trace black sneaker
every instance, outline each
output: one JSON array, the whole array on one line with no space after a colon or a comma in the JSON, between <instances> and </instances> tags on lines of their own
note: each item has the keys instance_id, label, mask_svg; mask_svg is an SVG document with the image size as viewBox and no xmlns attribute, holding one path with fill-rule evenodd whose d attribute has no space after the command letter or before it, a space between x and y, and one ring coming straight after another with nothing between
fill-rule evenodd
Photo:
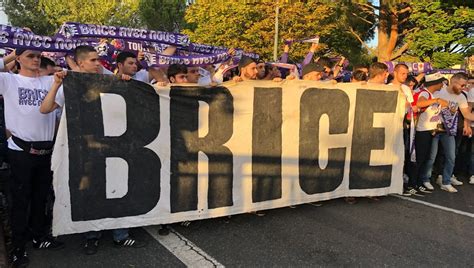
<instances>
[{"instance_id":1,"label":"black sneaker","mask_svg":"<svg viewBox=\"0 0 474 268\"><path fill-rule=\"evenodd\" d=\"M433 192L431 191L426 188L422 186L419 186L417 189L418 191L422 193L426 193L429 194Z\"/></svg>"},{"instance_id":2,"label":"black sneaker","mask_svg":"<svg viewBox=\"0 0 474 268\"><path fill-rule=\"evenodd\" d=\"M84 246L84 251L86 255L92 255L96 254L98 249L99 243L99 239L95 238L91 239L87 239L87 240Z\"/></svg>"},{"instance_id":3,"label":"black sneaker","mask_svg":"<svg viewBox=\"0 0 474 268\"><path fill-rule=\"evenodd\" d=\"M412 188L410 188L409 190L413 196L424 197L424 195L420 194L422 193L417 190L418 189Z\"/></svg>"},{"instance_id":4,"label":"black sneaker","mask_svg":"<svg viewBox=\"0 0 474 268\"><path fill-rule=\"evenodd\" d=\"M409 187L411 188L405 188L403 191L402 195L405 196L413 196L411 195L416 194L417 191L413 188Z\"/></svg>"},{"instance_id":5,"label":"black sneaker","mask_svg":"<svg viewBox=\"0 0 474 268\"><path fill-rule=\"evenodd\" d=\"M15 268L20 268L27 267L29 263L29 259L25 250L17 248L17 249L14 250L12 254L12 267Z\"/></svg>"},{"instance_id":6,"label":"black sneaker","mask_svg":"<svg viewBox=\"0 0 474 268\"><path fill-rule=\"evenodd\" d=\"M64 243L57 240L51 237L47 237L47 238L35 240L34 238L33 241L33 248L38 249L51 249L55 250L64 248Z\"/></svg>"},{"instance_id":7,"label":"black sneaker","mask_svg":"<svg viewBox=\"0 0 474 268\"><path fill-rule=\"evenodd\" d=\"M137 240L129 236L128 238L119 241L115 241L114 239L114 245L117 247L125 247L140 248L144 247L146 244L145 242Z\"/></svg>"},{"instance_id":8,"label":"black sneaker","mask_svg":"<svg viewBox=\"0 0 474 268\"><path fill-rule=\"evenodd\" d=\"M158 231L159 235L164 236L169 235L169 230L167 226L168 225L161 225L161 227Z\"/></svg>"}]
</instances>

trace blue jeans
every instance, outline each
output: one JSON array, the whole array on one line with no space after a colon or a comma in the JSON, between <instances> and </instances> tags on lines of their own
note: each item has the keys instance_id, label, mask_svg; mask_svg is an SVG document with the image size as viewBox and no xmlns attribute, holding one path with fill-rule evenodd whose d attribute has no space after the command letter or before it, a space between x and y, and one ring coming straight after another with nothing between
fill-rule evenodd
<instances>
[{"instance_id":1,"label":"blue jeans","mask_svg":"<svg viewBox=\"0 0 474 268\"><path fill-rule=\"evenodd\" d=\"M128 228L123 228L121 229L116 229L112 230L113 238L116 241L120 241L125 239L129 237ZM85 235L87 240L92 239L99 239L101 236L101 232L99 231L92 231L85 233Z\"/></svg>"},{"instance_id":2,"label":"blue jeans","mask_svg":"<svg viewBox=\"0 0 474 268\"><path fill-rule=\"evenodd\" d=\"M441 133L443 134L438 134L433 138L431 148L430 156L427 163L425 169L422 174L422 178L423 182L429 182L432 174L433 165L435 161L438 150L439 141L441 142L444 153L444 162L442 180L442 185L449 185L451 182L451 177L453 173L455 162L456 144L454 136L450 136L445 133Z\"/></svg>"}]
</instances>

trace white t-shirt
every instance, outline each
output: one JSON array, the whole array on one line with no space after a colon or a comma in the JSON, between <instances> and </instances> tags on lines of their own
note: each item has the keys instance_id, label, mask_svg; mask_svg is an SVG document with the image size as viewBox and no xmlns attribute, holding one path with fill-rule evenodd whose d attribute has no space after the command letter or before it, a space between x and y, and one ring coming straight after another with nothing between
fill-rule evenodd
<instances>
[{"instance_id":1,"label":"white t-shirt","mask_svg":"<svg viewBox=\"0 0 474 268\"><path fill-rule=\"evenodd\" d=\"M141 70L135 73L136 74L132 76L132 79L143 82L148 83L150 82L149 76L149 72L145 69L141 69ZM114 75L114 73L109 70L105 68L103 68L102 74L109 75Z\"/></svg>"},{"instance_id":2,"label":"white t-shirt","mask_svg":"<svg viewBox=\"0 0 474 268\"><path fill-rule=\"evenodd\" d=\"M467 93L467 98L468 102L474 102L474 89L469 90L468 92L464 92Z\"/></svg>"},{"instance_id":3,"label":"white t-shirt","mask_svg":"<svg viewBox=\"0 0 474 268\"><path fill-rule=\"evenodd\" d=\"M141 69L141 70L137 72L133 77L132 75L132 79L139 81L146 82L144 83L149 83L150 81L149 76L149 72L147 70L143 69Z\"/></svg>"},{"instance_id":4,"label":"white t-shirt","mask_svg":"<svg viewBox=\"0 0 474 268\"><path fill-rule=\"evenodd\" d=\"M444 100L453 102L457 103L459 108L461 109L466 108L468 108L468 105L466 97L461 93L459 95L452 93L448 92L446 88L441 89L441 90L434 93L434 97L444 99ZM442 116L441 119L442 121Z\"/></svg>"},{"instance_id":5,"label":"white t-shirt","mask_svg":"<svg viewBox=\"0 0 474 268\"><path fill-rule=\"evenodd\" d=\"M459 108L467 108L468 106L466 97L461 93L459 95L452 93L448 92L446 88L444 88L434 93L434 98L439 98L444 99L444 100L458 103Z\"/></svg>"},{"instance_id":6,"label":"white t-shirt","mask_svg":"<svg viewBox=\"0 0 474 268\"><path fill-rule=\"evenodd\" d=\"M436 129L437 125L440 121L440 115L439 115L441 110L439 104L435 103L425 108L427 109L425 109L419 116L419 118L416 127L416 131L429 131L435 129ZM423 97L428 100L428 99L432 99L434 98L432 94L428 91L424 91L419 94L419 95L418 99L422 97Z\"/></svg>"},{"instance_id":7,"label":"white t-shirt","mask_svg":"<svg viewBox=\"0 0 474 268\"><path fill-rule=\"evenodd\" d=\"M403 93L408 103L413 103L414 99L413 100L413 95L410 88L404 84L401 84L400 86ZM393 85L395 84L391 83L387 85Z\"/></svg>"},{"instance_id":8,"label":"white t-shirt","mask_svg":"<svg viewBox=\"0 0 474 268\"><path fill-rule=\"evenodd\" d=\"M52 141L55 131L56 113L44 114L40 113L40 107L42 102L46 96L53 83L53 76L44 76L31 78L17 74L4 73L0 73L0 94L4 96L5 114L5 120L6 128L15 136L23 140L32 142L47 141ZM8 140L8 148L21 151L21 150L10 137Z\"/></svg>"}]
</instances>

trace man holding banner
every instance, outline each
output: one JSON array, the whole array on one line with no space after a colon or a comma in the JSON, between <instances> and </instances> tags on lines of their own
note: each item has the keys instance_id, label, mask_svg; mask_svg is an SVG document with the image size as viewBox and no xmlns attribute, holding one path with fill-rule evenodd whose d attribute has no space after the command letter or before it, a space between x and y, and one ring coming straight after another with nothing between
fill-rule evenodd
<instances>
[{"instance_id":1,"label":"man holding banner","mask_svg":"<svg viewBox=\"0 0 474 268\"><path fill-rule=\"evenodd\" d=\"M29 235L29 229L33 238L33 247L37 249L57 249L63 247L63 243L57 241L49 236L49 223L45 214L47 198L50 192L52 180L52 173L50 169L53 140L55 129L56 115L52 113L47 115L41 114L39 108L52 84L52 78L47 76L39 76L41 52L32 50L16 50L17 61L20 65L19 74L0 73L0 94L4 96L5 106L5 114L6 128L11 134L8 140L8 153L11 169L11 180L10 189L12 198L11 215L12 240L14 249L12 258L14 266L26 266L29 262L25 248Z\"/></svg>"},{"instance_id":2,"label":"man holding banner","mask_svg":"<svg viewBox=\"0 0 474 268\"><path fill-rule=\"evenodd\" d=\"M48 114L52 112L59 107L64 107L65 100L64 99L64 93L62 85L62 81L66 74L66 72L57 72L54 76L54 82L48 94L41 105L40 111L43 113ZM90 46L78 46L75 51L75 59L79 68L79 72L88 73L100 73L102 67L100 63L98 54L94 48ZM132 247L137 248L145 246L144 243L136 240L130 236L127 228L121 228L112 230L114 243L117 247ZM92 255L96 253L98 248L101 232L90 232L86 233L86 242L84 246L84 250L87 255ZM125 80L130 80L130 76L122 73L121 78Z\"/></svg>"}]
</instances>

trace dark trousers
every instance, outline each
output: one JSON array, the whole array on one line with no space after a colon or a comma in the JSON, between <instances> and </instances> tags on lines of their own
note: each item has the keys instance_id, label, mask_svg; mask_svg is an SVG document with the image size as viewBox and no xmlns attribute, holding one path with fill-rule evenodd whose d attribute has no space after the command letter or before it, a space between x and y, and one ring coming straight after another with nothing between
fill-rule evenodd
<instances>
[{"instance_id":1,"label":"dark trousers","mask_svg":"<svg viewBox=\"0 0 474 268\"><path fill-rule=\"evenodd\" d=\"M8 152L7 145L6 130L5 126L4 109L4 101L3 97L0 97L0 166L2 163L7 161L7 150Z\"/></svg>"},{"instance_id":2,"label":"dark trousers","mask_svg":"<svg viewBox=\"0 0 474 268\"><path fill-rule=\"evenodd\" d=\"M29 239L29 230L35 239L41 238L48 234L50 224L47 218L46 207L47 200L50 192L52 182L51 159L51 155L38 156L21 151L17 151L8 149L11 172L10 188L11 194L11 218L12 240L14 248L23 248Z\"/></svg>"},{"instance_id":3,"label":"dark trousers","mask_svg":"<svg viewBox=\"0 0 474 268\"><path fill-rule=\"evenodd\" d=\"M416 131L415 136L416 163L411 164L411 172L408 173L410 179L408 184L412 187L422 186L423 182L421 177L423 173L426 168L428 161L430 157L431 148L433 136L432 137L431 131Z\"/></svg>"},{"instance_id":4,"label":"dark trousers","mask_svg":"<svg viewBox=\"0 0 474 268\"><path fill-rule=\"evenodd\" d=\"M414 187L416 186L413 182L412 178L414 173L416 163L411 162L410 143L410 125L408 124L406 125L408 126L403 129L403 135L404 143L405 151L404 149L405 159L404 164L403 173L407 175L409 179L408 182L404 182L404 190L408 187Z\"/></svg>"},{"instance_id":5,"label":"dark trousers","mask_svg":"<svg viewBox=\"0 0 474 268\"><path fill-rule=\"evenodd\" d=\"M471 176L471 156L472 138L470 138L466 136L462 136L460 140L461 140L459 146L457 146L456 155L456 162L454 170L454 174L458 177L464 174Z\"/></svg>"}]
</instances>

